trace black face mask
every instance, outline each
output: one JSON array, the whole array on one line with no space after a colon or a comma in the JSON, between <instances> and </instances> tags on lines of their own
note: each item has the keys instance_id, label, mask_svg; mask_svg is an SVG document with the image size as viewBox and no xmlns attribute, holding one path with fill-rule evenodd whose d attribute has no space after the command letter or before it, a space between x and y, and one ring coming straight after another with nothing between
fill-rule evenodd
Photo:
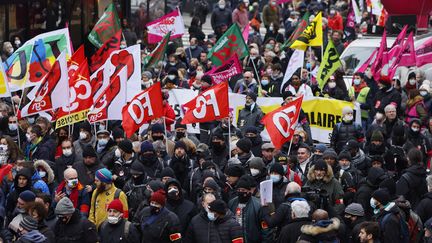
<instances>
[{"instance_id":1,"label":"black face mask","mask_svg":"<svg viewBox=\"0 0 432 243\"><path fill-rule=\"evenodd\" d=\"M164 137L162 136L156 136L152 135L153 142L154 141L163 140Z\"/></svg>"},{"instance_id":2,"label":"black face mask","mask_svg":"<svg viewBox=\"0 0 432 243\"><path fill-rule=\"evenodd\" d=\"M185 137L185 132L176 132L176 139L179 140L180 140L180 139Z\"/></svg>"},{"instance_id":3,"label":"black face mask","mask_svg":"<svg viewBox=\"0 0 432 243\"><path fill-rule=\"evenodd\" d=\"M146 164L152 163L156 161L157 159L157 157L153 154L144 154L140 156L141 161Z\"/></svg>"},{"instance_id":4,"label":"black face mask","mask_svg":"<svg viewBox=\"0 0 432 243\"><path fill-rule=\"evenodd\" d=\"M222 144L218 142L212 142L212 146L215 151L220 152L224 150L225 150L226 146L225 144Z\"/></svg>"},{"instance_id":5,"label":"black face mask","mask_svg":"<svg viewBox=\"0 0 432 243\"><path fill-rule=\"evenodd\" d=\"M247 137L251 142L253 145L257 144L257 137Z\"/></svg>"},{"instance_id":6,"label":"black face mask","mask_svg":"<svg viewBox=\"0 0 432 243\"><path fill-rule=\"evenodd\" d=\"M178 190L173 190L169 191L167 195L169 199L174 200L176 200L178 196Z\"/></svg>"},{"instance_id":7,"label":"black face mask","mask_svg":"<svg viewBox=\"0 0 432 243\"><path fill-rule=\"evenodd\" d=\"M63 224L67 224L69 220L70 219L66 216L62 216L60 217L59 215L58 220Z\"/></svg>"},{"instance_id":8,"label":"black face mask","mask_svg":"<svg viewBox=\"0 0 432 243\"><path fill-rule=\"evenodd\" d=\"M160 213L160 210L162 210L158 207L150 205L150 208L151 214L155 215L156 214Z\"/></svg>"},{"instance_id":9,"label":"black face mask","mask_svg":"<svg viewBox=\"0 0 432 243\"><path fill-rule=\"evenodd\" d=\"M237 192L239 201L241 203L247 203L251 197L251 193L247 192Z\"/></svg>"}]
</instances>

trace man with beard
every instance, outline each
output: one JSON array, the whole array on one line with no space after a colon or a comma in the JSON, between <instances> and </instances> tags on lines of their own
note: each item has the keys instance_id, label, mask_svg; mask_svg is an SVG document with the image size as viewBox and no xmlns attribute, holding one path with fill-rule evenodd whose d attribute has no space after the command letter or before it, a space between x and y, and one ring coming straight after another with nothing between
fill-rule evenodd
<instances>
[{"instance_id":1,"label":"man with beard","mask_svg":"<svg viewBox=\"0 0 432 243\"><path fill-rule=\"evenodd\" d=\"M247 127L254 126L258 129L259 133L260 132L264 129L263 124L261 124L261 119L263 118L264 114L259 106L256 104L257 96L255 92L248 92L246 96L245 108L241 110L240 109L237 126L242 132L244 134Z\"/></svg>"},{"instance_id":2,"label":"man with beard","mask_svg":"<svg viewBox=\"0 0 432 243\"><path fill-rule=\"evenodd\" d=\"M77 209L76 211L70 198L64 197L57 204L55 208L55 213L58 218L53 230L55 235L55 242L60 243L93 243L98 241L98 237L95 225L86 218L81 216L81 215Z\"/></svg>"},{"instance_id":3,"label":"man with beard","mask_svg":"<svg viewBox=\"0 0 432 243\"><path fill-rule=\"evenodd\" d=\"M163 170L164 166L161 162L156 155L155 150L152 143L148 141L144 141L141 145L141 154L138 156L137 161L138 161L144 165L144 170L147 177L153 179L153 178L157 178L162 170Z\"/></svg>"},{"instance_id":4,"label":"man with beard","mask_svg":"<svg viewBox=\"0 0 432 243\"><path fill-rule=\"evenodd\" d=\"M235 214L235 218L242 228L244 242L252 243L265 242L269 241L271 237L271 233L270 229L264 219L264 213L260 202L258 198L252 196L254 184L253 186L251 182L255 180L248 175L243 175L239 180L236 187L238 196L230 200L228 204L228 208Z\"/></svg>"},{"instance_id":5,"label":"man with beard","mask_svg":"<svg viewBox=\"0 0 432 243\"><path fill-rule=\"evenodd\" d=\"M106 208L109 202L115 199L120 199L124 207L124 218L128 219L128 209L127 198L124 192L114 186L112 182L112 173L108 169L104 168L97 171L95 175L95 179L96 189L93 193L92 196L89 218L90 222L94 223L98 228L102 222L107 219L107 215Z\"/></svg>"},{"instance_id":6,"label":"man with beard","mask_svg":"<svg viewBox=\"0 0 432 243\"><path fill-rule=\"evenodd\" d=\"M219 133L213 133L212 137L211 146L211 155L212 161L216 163L222 171L223 171L227 163L227 161L229 157L229 151L227 145L226 146L226 141L222 133L218 132Z\"/></svg>"},{"instance_id":7,"label":"man with beard","mask_svg":"<svg viewBox=\"0 0 432 243\"><path fill-rule=\"evenodd\" d=\"M187 148L185 143L181 141L177 141L175 145L174 150L174 155L168 163L169 167L170 167L174 170L176 177L179 181L182 186L187 181L189 172L192 170L193 162L188 156L186 152Z\"/></svg>"},{"instance_id":8,"label":"man with beard","mask_svg":"<svg viewBox=\"0 0 432 243\"><path fill-rule=\"evenodd\" d=\"M140 212L136 222L140 225L143 237L141 243L149 243L158 242L162 243L181 242L182 240L181 227L179 219L177 215L165 207L166 201L165 191L159 190L153 193L150 200L150 206L146 207Z\"/></svg>"},{"instance_id":9,"label":"man with beard","mask_svg":"<svg viewBox=\"0 0 432 243\"><path fill-rule=\"evenodd\" d=\"M184 198L183 191L181 186L179 182L175 179L170 179L165 185L165 191L167 195L166 208L177 215L179 219L181 226L181 232L183 236L185 233L190 221L196 213L195 206L192 202Z\"/></svg>"},{"instance_id":10,"label":"man with beard","mask_svg":"<svg viewBox=\"0 0 432 243\"><path fill-rule=\"evenodd\" d=\"M95 152L95 151L92 146L88 145L89 146L84 147L82 151L82 155L83 159L84 160L76 162L73 164L73 168L77 170L78 175L78 179L85 188L88 193L91 193L95 188L94 182L94 178L96 171L104 167L100 164L100 163Z\"/></svg>"},{"instance_id":11,"label":"man with beard","mask_svg":"<svg viewBox=\"0 0 432 243\"><path fill-rule=\"evenodd\" d=\"M369 157L376 155L381 155L381 156L385 154L387 150L384 139L383 134L379 131L374 131L370 139L370 143L367 147L366 145L365 152L367 153Z\"/></svg>"},{"instance_id":12,"label":"man with beard","mask_svg":"<svg viewBox=\"0 0 432 243\"><path fill-rule=\"evenodd\" d=\"M258 130L255 126L251 126L246 128L244 136L250 140L252 144L251 150L254 156L257 157L261 157L262 155L261 151L261 147L263 143L262 139Z\"/></svg>"},{"instance_id":13,"label":"man with beard","mask_svg":"<svg viewBox=\"0 0 432 243\"><path fill-rule=\"evenodd\" d=\"M62 155L58 158L56 159L54 168L55 170L55 177L58 183L61 183L63 180L63 172L68 168L66 167L72 166L75 161L77 161L76 159L76 155L74 149L72 141L68 139L62 141L61 145L62 151Z\"/></svg>"},{"instance_id":14,"label":"man with beard","mask_svg":"<svg viewBox=\"0 0 432 243\"><path fill-rule=\"evenodd\" d=\"M75 208L79 210L83 216L88 217L89 212L90 200L88 192L85 190L84 186L80 183L78 179L78 175L76 170L72 168L69 168L64 171L64 179L59 185L56 190L54 200L56 204L64 197L68 197L73 203Z\"/></svg>"},{"instance_id":15,"label":"man with beard","mask_svg":"<svg viewBox=\"0 0 432 243\"><path fill-rule=\"evenodd\" d=\"M131 176L128 180L123 188L123 190L127 196L128 201L129 213L129 219L133 219L135 214L137 211L140 205L148 206L151 193L147 188L147 177L145 173L145 169L143 164L138 161L134 161L131 166L130 171Z\"/></svg>"},{"instance_id":16,"label":"man with beard","mask_svg":"<svg viewBox=\"0 0 432 243\"><path fill-rule=\"evenodd\" d=\"M250 150L252 146L252 145L251 141L247 138L243 138L239 140L238 140L236 144L237 150L237 157L238 159L244 167L248 167L249 165L250 160L254 158L255 157Z\"/></svg>"}]
</instances>

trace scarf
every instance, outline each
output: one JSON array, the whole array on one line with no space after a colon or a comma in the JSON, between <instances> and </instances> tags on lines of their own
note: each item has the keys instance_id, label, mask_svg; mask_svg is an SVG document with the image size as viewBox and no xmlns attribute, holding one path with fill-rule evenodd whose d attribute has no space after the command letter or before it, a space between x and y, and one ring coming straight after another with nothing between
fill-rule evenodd
<instances>
[{"instance_id":1,"label":"scarf","mask_svg":"<svg viewBox=\"0 0 432 243\"><path fill-rule=\"evenodd\" d=\"M361 82L360 85L356 86L357 85L353 85L355 93L359 93L364 87L367 87L367 84L365 82Z\"/></svg>"},{"instance_id":2,"label":"scarf","mask_svg":"<svg viewBox=\"0 0 432 243\"><path fill-rule=\"evenodd\" d=\"M34 144L32 143L29 144L26 148L25 155L27 160L32 160L32 156L37 149L38 144L42 141L42 137L39 137Z\"/></svg>"},{"instance_id":3,"label":"scarf","mask_svg":"<svg viewBox=\"0 0 432 243\"><path fill-rule=\"evenodd\" d=\"M74 208L77 208L78 204L79 195L79 191L84 188L83 187L82 185L79 181L78 184L75 188L74 187L71 191L71 195L70 193L69 198L72 202L74 206ZM63 191L64 188L66 191L66 182L64 179L59 185L56 191L56 193L59 193Z\"/></svg>"}]
</instances>

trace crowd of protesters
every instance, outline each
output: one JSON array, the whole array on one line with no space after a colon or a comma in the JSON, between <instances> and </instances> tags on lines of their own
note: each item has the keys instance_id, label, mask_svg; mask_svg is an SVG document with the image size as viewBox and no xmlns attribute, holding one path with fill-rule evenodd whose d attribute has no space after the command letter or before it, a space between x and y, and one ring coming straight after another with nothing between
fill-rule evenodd
<instances>
[{"instance_id":1,"label":"crowd of protesters","mask_svg":"<svg viewBox=\"0 0 432 243\"><path fill-rule=\"evenodd\" d=\"M57 129L46 117L34 116L18 119L9 99L0 102L0 237L3 242L111 242L230 242L234 243L275 242L432 242L432 176L429 171L432 154L432 113L431 84L420 69L414 69L407 78L382 76L375 81L370 70L354 74L352 86L348 90L343 79L344 68L337 70L321 91L314 76L321 60L320 48L307 50L304 69L298 70L283 87L283 77L293 50L280 47L290 37L303 14L309 11L312 20L319 11L323 12L324 47L331 38L340 54L349 43L343 33L349 5L347 1L300 1L279 5L276 0L262 1L231 1L219 0L214 7L197 0L197 8L207 8L214 33L206 36L201 28L208 13L196 10L189 29L190 43L184 47L175 41L169 43L166 60L153 68L142 68L142 88L146 89L158 81L162 83L165 119L154 120L142 133L126 138L120 121L101 122L94 125L84 122ZM214 66L206 56L217 40L235 22L242 28L250 24L248 43L250 55L242 60L244 72L229 80L230 91L246 95L246 102L236 121L229 118L200 124L200 134L189 133L168 102L170 88L191 89L202 92L212 86L212 78L204 73ZM361 103L361 123L355 122L353 110L348 106L343 109L342 121L333 128L330 144L315 143L306 116L302 112L292 141L277 149L260 135L264 128L260 122L264 114L256 102L258 97L282 97L284 103L300 95L324 97ZM272 203L260 204L260 183L265 180L273 181ZM4 42L2 52L3 61L22 44L18 36L13 42ZM135 44L143 35L128 27L124 20L126 45ZM364 33L375 22L366 10L361 23L356 29L358 34ZM142 40L142 58L153 49ZM264 26L266 35L261 35Z\"/></svg>"}]
</instances>

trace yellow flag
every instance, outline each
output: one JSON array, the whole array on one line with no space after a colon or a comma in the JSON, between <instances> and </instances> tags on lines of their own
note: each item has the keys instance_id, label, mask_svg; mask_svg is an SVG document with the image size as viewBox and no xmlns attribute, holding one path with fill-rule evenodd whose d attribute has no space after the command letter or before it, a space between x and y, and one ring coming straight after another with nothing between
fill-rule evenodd
<instances>
[{"instance_id":1,"label":"yellow flag","mask_svg":"<svg viewBox=\"0 0 432 243\"><path fill-rule=\"evenodd\" d=\"M3 66L0 62L0 97L9 97L11 96L8 85L8 80L6 75L3 69Z\"/></svg>"},{"instance_id":2,"label":"yellow flag","mask_svg":"<svg viewBox=\"0 0 432 243\"><path fill-rule=\"evenodd\" d=\"M328 44L325 51L324 56L319 68L317 75L317 79L319 86L320 89L322 90L327 81L330 77L338 68L342 66L342 63L340 62L339 55L336 49L336 48L331 40L329 40Z\"/></svg>"},{"instance_id":3,"label":"yellow flag","mask_svg":"<svg viewBox=\"0 0 432 243\"><path fill-rule=\"evenodd\" d=\"M295 49L299 49L304 51L306 50L308 46L322 46L323 44L323 40L322 19L322 13L320 12L309 24L300 36L294 42L290 47L290 48Z\"/></svg>"}]
</instances>

